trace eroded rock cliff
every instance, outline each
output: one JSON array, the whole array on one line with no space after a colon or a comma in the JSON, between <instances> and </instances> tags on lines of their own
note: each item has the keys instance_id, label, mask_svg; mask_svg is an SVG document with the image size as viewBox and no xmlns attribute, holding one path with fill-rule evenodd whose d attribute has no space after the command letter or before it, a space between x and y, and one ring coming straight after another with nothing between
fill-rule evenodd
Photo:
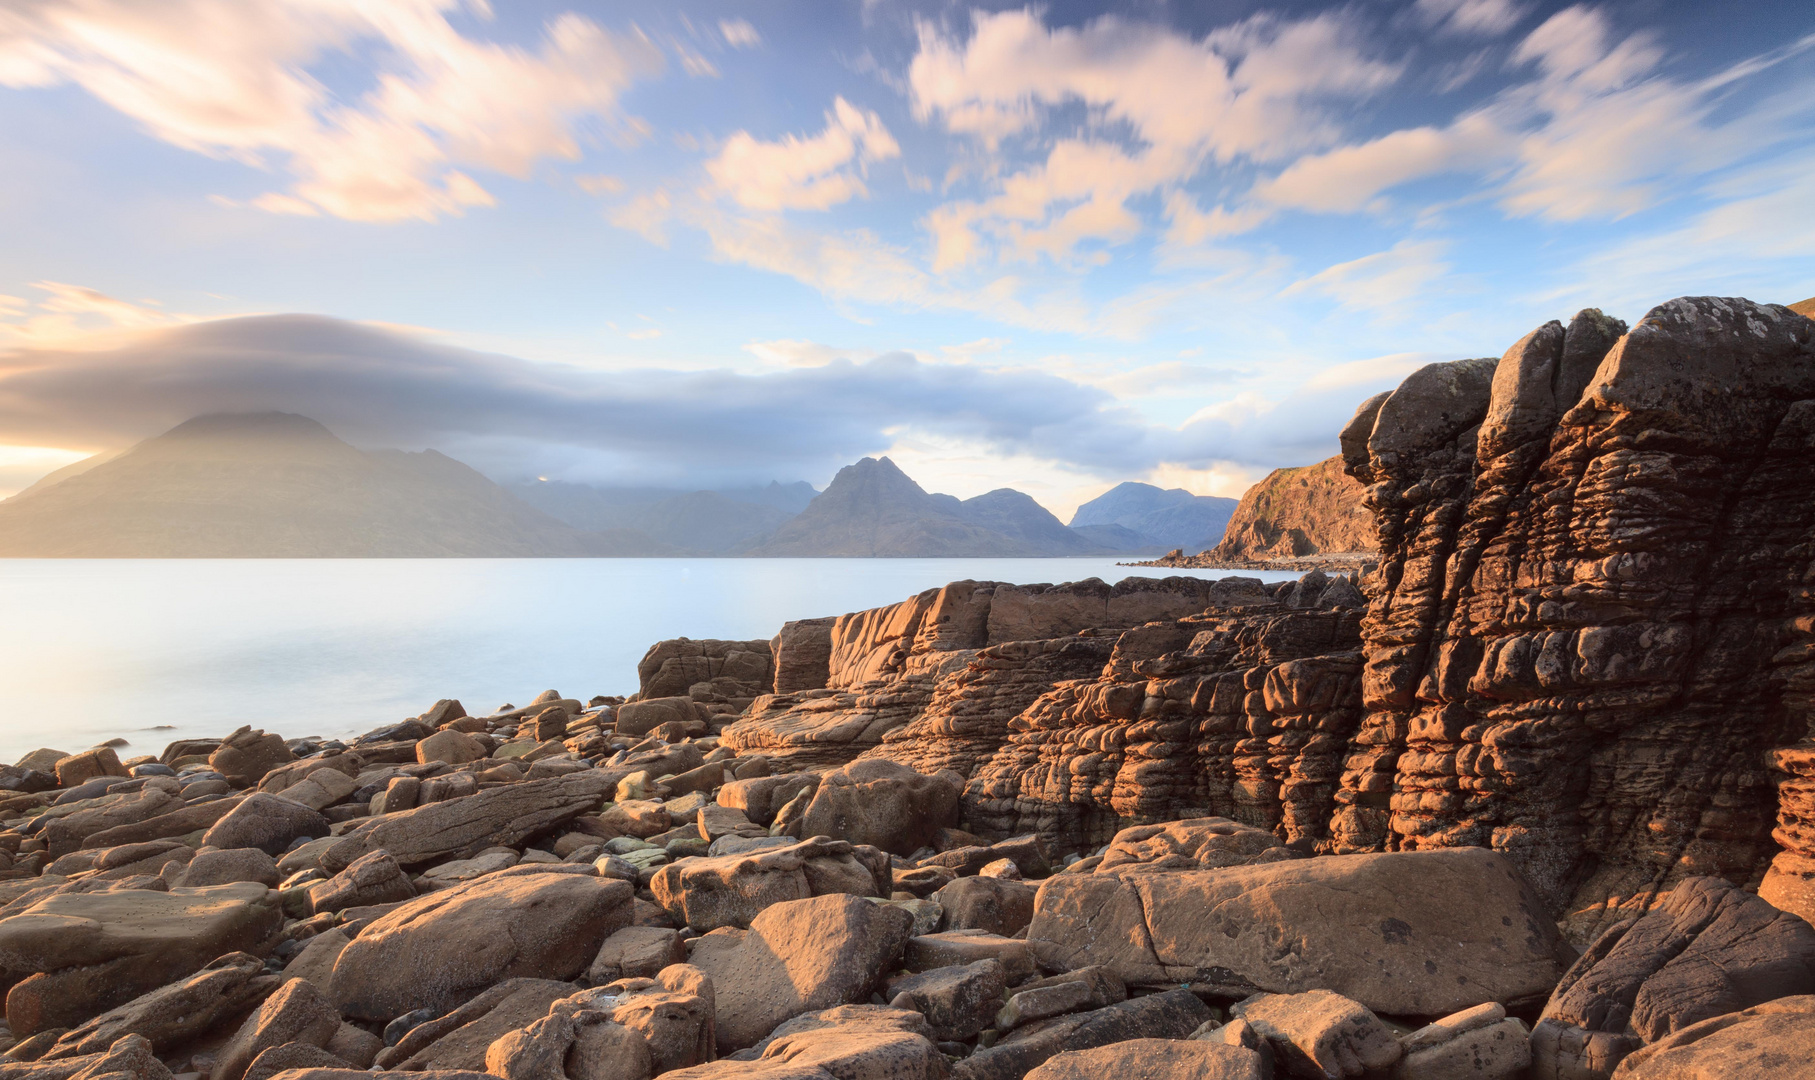
<instances>
[{"instance_id":1,"label":"eroded rock cliff","mask_svg":"<svg viewBox=\"0 0 1815 1080\"><path fill-rule=\"evenodd\" d=\"M1363 504L1364 487L1346 472L1340 455L1306 467L1277 469L1244 493L1220 542L1205 555L1205 565L1238 565L1245 562L1319 555L1372 553L1376 547L1372 516Z\"/></svg>"}]
</instances>

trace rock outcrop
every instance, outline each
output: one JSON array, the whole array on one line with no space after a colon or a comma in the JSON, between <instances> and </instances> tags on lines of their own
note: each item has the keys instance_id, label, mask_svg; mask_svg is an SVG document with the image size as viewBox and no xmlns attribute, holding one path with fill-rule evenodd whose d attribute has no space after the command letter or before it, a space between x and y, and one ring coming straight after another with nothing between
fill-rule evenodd
<instances>
[{"instance_id":1,"label":"rock outcrop","mask_svg":"<svg viewBox=\"0 0 1815 1080\"><path fill-rule=\"evenodd\" d=\"M1344 471L1344 460L1339 456L1309 466L1277 469L1244 493L1217 545L1204 554L1205 565L1238 566L1319 555L1368 555L1377 550L1372 515L1364 504L1365 488Z\"/></svg>"}]
</instances>

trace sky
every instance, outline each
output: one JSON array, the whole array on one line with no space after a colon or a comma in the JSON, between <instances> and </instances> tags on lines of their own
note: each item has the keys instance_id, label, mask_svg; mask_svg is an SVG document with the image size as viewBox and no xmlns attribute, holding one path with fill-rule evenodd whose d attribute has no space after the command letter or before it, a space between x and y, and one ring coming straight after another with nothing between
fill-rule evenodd
<instances>
[{"instance_id":1,"label":"sky","mask_svg":"<svg viewBox=\"0 0 1815 1080\"><path fill-rule=\"evenodd\" d=\"M8 0L0 5L0 496L87 454L131 444L202 412L280 409L312 416L357 445L441 449L498 479L695 487L804 479L822 487L842 464L886 452L928 488L962 496L1017 486L1061 514L1125 479L1233 496L1271 469L1322 459L1355 404L1427 362L1498 354L1535 326L1592 305L1631 322L1672 296L1717 293L1787 304L1815 294L1815 14L1806 2L1561 4L1519 0L993 5L854 0L621 3L459 0Z\"/></svg>"}]
</instances>

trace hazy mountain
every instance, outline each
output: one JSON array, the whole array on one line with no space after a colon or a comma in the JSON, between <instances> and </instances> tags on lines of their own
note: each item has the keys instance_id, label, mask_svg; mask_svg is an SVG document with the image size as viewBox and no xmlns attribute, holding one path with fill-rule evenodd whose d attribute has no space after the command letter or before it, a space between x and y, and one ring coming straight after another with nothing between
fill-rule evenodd
<instances>
[{"instance_id":1,"label":"hazy mountain","mask_svg":"<svg viewBox=\"0 0 1815 1080\"><path fill-rule=\"evenodd\" d=\"M1028 496L1006 488L967 500L926 492L887 458L865 458L841 471L805 510L747 553L760 556L815 557L1030 557L1097 553L1103 550L1087 538L1075 534Z\"/></svg>"},{"instance_id":2,"label":"hazy mountain","mask_svg":"<svg viewBox=\"0 0 1815 1080\"><path fill-rule=\"evenodd\" d=\"M804 481L715 491L660 488L612 487L603 488L555 481L531 481L507 485L511 492L538 509L577 528L589 530L634 529L680 551L722 555L765 536L808 505L818 492Z\"/></svg>"},{"instance_id":3,"label":"hazy mountain","mask_svg":"<svg viewBox=\"0 0 1815 1080\"><path fill-rule=\"evenodd\" d=\"M54 473L0 505L0 555L19 557L372 557L624 555L661 553L662 546L640 535L584 533L526 505L480 474L438 452L362 451L346 444L313 419L282 413L201 416L122 452L86 460Z\"/></svg>"},{"instance_id":4,"label":"hazy mountain","mask_svg":"<svg viewBox=\"0 0 1815 1080\"><path fill-rule=\"evenodd\" d=\"M1193 550L1214 546L1221 538L1238 502L1234 499L1194 495L1182 489L1164 489L1140 482L1125 482L1078 508L1069 524L1074 528L1119 525L1143 539L1130 547L1182 548Z\"/></svg>"}]
</instances>

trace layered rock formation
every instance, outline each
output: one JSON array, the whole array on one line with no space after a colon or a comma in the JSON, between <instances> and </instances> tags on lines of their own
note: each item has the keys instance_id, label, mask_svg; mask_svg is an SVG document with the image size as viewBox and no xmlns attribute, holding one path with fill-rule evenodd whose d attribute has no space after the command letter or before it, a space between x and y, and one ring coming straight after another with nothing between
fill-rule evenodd
<instances>
[{"instance_id":1,"label":"layered rock formation","mask_svg":"<svg viewBox=\"0 0 1815 1080\"><path fill-rule=\"evenodd\" d=\"M1363 504L1364 488L1345 472L1343 458L1335 457L1306 467L1277 469L1244 493L1217 545L1207 554L1218 566L1315 555L1368 554L1377 550L1372 516Z\"/></svg>"}]
</instances>

